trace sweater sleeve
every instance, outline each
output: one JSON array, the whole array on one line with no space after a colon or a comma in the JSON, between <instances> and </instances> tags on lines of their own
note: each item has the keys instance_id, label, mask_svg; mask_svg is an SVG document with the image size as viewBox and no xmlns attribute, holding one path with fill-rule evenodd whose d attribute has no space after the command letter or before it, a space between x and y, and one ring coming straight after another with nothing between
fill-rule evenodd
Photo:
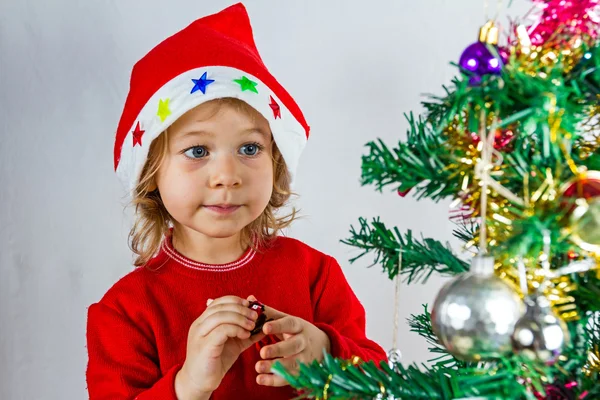
<instances>
[{"instance_id":1,"label":"sweater sleeve","mask_svg":"<svg viewBox=\"0 0 600 400\"><path fill-rule=\"evenodd\" d=\"M148 400L152 399L171 400L177 400L174 385L175 377L182 365L177 365L168 370L163 376L158 365L157 351L150 338L146 335L126 316L107 305L101 303L91 304L88 310L87 333L88 364L86 374L88 389L90 400Z\"/></svg>"},{"instance_id":2,"label":"sweater sleeve","mask_svg":"<svg viewBox=\"0 0 600 400\"><path fill-rule=\"evenodd\" d=\"M328 256L324 272L317 283L317 290L316 294L321 293L315 299L315 325L327 334L331 343L331 355L338 358L347 359L357 356L366 361L372 360L378 365L381 360L388 360L385 351L376 343L366 337L366 320L364 308L349 285L339 265L336 260Z\"/></svg>"}]
</instances>

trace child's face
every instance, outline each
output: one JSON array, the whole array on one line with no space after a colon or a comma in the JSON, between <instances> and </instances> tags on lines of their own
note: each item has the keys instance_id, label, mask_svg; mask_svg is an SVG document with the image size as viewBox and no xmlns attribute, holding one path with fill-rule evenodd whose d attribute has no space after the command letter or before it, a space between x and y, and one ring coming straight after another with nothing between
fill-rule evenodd
<instances>
[{"instance_id":1,"label":"child's face","mask_svg":"<svg viewBox=\"0 0 600 400\"><path fill-rule=\"evenodd\" d=\"M168 154L157 174L156 182L166 209L178 224L213 238L224 238L236 235L246 226L260 216L268 204L273 190L273 165L271 147L272 140L268 121L257 112L252 117L227 104L219 106L209 102L190 110L176 121L168 130Z\"/></svg>"}]
</instances>

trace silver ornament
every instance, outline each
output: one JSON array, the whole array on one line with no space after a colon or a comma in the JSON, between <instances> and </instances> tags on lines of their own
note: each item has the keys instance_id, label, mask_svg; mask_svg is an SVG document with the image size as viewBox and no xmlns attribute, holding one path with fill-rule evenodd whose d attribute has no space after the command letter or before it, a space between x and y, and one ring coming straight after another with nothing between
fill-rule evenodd
<instances>
[{"instance_id":1,"label":"silver ornament","mask_svg":"<svg viewBox=\"0 0 600 400\"><path fill-rule=\"evenodd\" d=\"M382 394L380 393L373 399L376 400L396 400L396 399L393 395L389 394L389 395Z\"/></svg>"},{"instance_id":2,"label":"silver ornament","mask_svg":"<svg viewBox=\"0 0 600 400\"><path fill-rule=\"evenodd\" d=\"M400 362L402 358L402 354L400 350L395 348L391 350L390 350L387 355L388 359L388 365L392 370L396 370L396 364Z\"/></svg>"},{"instance_id":3,"label":"silver ornament","mask_svg":"<svg viewBox=\"0 0 600 400\"><path fill-rule=\"evenodd\" d=\"M512 344L514 352L525 356L532 360L536 360L550 365L557 361L565 344L569 342L570 338L565 322L555 315L547 298L539 293L526 299L526 312L519 320L516 325L512 337Z\"/></svg>"},{"instance_id":4,"label":"silver ornament","mask_svg":"<svg viewBox=\"0 0 600 400\"><path fill-rule=\"evenodd\" d=\"M516 291L494 274L494 259L489 257L475 257L472 262L470 271L459 276L444 285L436 297L431 314L432 328L440 342L456 358L466 361L477 361L497 358L511 351L511 335L518 320L524 313L524 305Z\"/></svg>"}]
</instances>

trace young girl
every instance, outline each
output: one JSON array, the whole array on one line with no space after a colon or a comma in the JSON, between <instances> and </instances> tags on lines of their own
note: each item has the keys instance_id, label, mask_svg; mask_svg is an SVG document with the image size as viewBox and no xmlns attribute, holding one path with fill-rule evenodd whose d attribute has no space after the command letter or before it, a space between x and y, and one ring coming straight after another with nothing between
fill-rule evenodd
<instances>
[{"instance_id":1,"label":"young girl","mask_svg":"<svg viewBox=\"0 0 600 400\"><path fill-rule=\"evenodd\" d=\"M256 48L245 8L239 3L216 14L198 20L158 45L139 61L133 69L129 93L117 131L115 146L115 168L130 190L137 216L130 237L138 268L117 282L98 303L89 306L87 333L89 360L86 374L90 399L188 400L213 399L290 399L295 394L282 378L269 372L275 361L296 372L299 364L322 360L324 350L337 357L379 361L385 359L385 352L365 335L365 312L346 280L336 260L296 240L277 236L278 232L292 221L295 215L280 217L275 212L288 201L293 173L308 136L308 127L296 103L264 66ZM264 313L268 320L263 326L258 316L262 308L258 300L265 305Z\"/></svg>"}]
</instances>

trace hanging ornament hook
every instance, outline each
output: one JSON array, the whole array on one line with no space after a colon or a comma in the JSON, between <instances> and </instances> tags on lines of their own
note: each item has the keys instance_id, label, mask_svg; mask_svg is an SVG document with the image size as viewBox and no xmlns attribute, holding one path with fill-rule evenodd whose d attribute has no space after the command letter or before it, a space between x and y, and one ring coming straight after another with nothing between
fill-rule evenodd
<instances>
[{"instance_id":1,"label":"hanging ornament hook","mask_svg":"<svg viewBox=\"0 0 600 400\"><path fill-rule=\"evenodd\" d=\"M520 255L517 259L517 263L519 276L519 282L522 294L526 297L528 294L529 288L528 290L527 277L527 273L525 264L522 257Z\"/></svg>"},{"instance_id":2,"label":"hanging ornament hook","mask_svg":"<svg viewBox=\"0 0 600 400\"><path fill-rule=\"evenodd\" d=\"M396 363L401 362L402 354L398 347L399 318L399 311L400 309L399 304L400 282L400 277L402 265L402 249L400 246L399 250L398 261L398 270L395 279L395 287L394 310L394 325L392 343L392 349L388 353L388 365L393 371L396 367Z\"/></svg>"},{"instance_id":3,"label":"hanging ornament hook","mask_svg":"<svg viewBox=\"0 0 600 400\"><path fill-rule=\"evenodd\" d=\"M543 246L542 255L540 256L540 260L544 275L544 280L542 284L538 288L538 293L545 291L547 287L550 283L550 276L551 272L550 268L551 264L550 260L551 240L551 235L549 229L543 229L542 233L543 239Z\"/></svg>"}]
</instances>

